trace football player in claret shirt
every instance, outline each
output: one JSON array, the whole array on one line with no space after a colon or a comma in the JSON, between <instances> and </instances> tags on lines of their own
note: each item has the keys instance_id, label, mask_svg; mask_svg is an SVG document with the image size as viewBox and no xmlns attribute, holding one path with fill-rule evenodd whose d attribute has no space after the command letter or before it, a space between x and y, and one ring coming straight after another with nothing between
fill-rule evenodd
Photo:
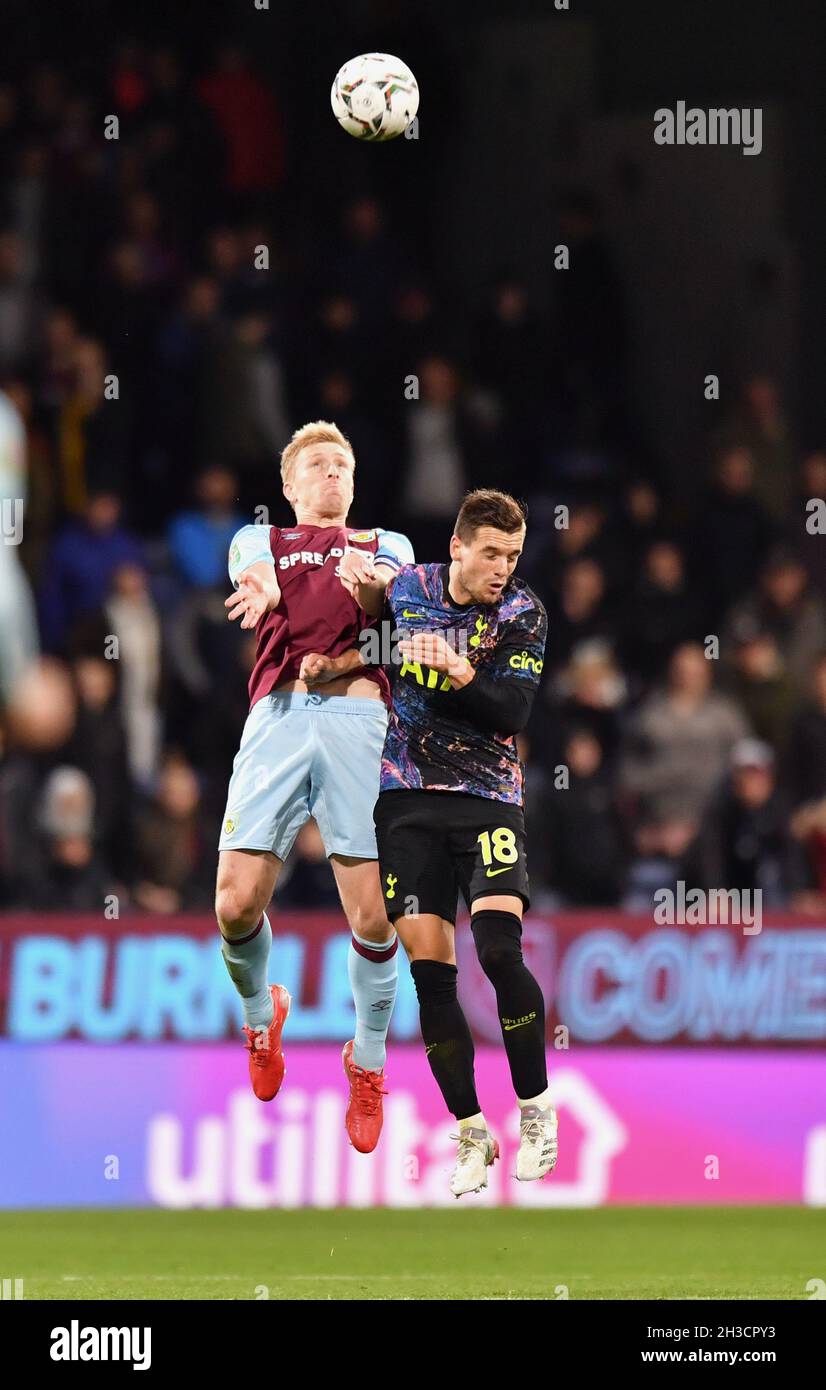
<instances>
[{"instance_id":1,"label":"football player in claret shirt","mask_svg":"<svg viewBox=\"0 0 826 1390\"><path fill-rule=\"evenodd\" d=\"M356 1008L356 1036L343 1047L343 1063L351 1090L345 1121L352 1144L363 1153L374 1149L381 1131L385 1044L397 986L396 936L383 904L372 815L379 786L380 765L390 700L385 670L363 664L357 643L369 620L355 597L356 585L340 581L339 566L346 553L355 552L377 591L414 557L407 537L384 530L355 531L345 523L353 499L355 459L348 440L334 424L319 420L296 431L280 458L283 490L295 513L295 523L287 527L248 525L230 542L229 573L236 590L227 600L228 617L257 632L257 654L249 684L250 708L234 763L220 840L216 908L226 966L242 1000L252 1088L261 1101L274 1098L285 1071L281 1035L291 1002L285 987L268 983L268 963L273 933L266 913L281 870L299 829L312 816L317 821L352 935L348 969Z\"/></svg>"},{"instance_id":2,"label":"football player in claret shirt","mask_svg":"<svg viewBox=\"0 0 826 1390\"><path fill-rule=\"evenodd\" d=\"M410 959L428 1061L448 1107L459 1123L457 1162L450 1187L456 1197L487 1185L487 1168L498 1155L498 1144L488 1130L475 1089L473 1039L458 1001L454 930L459 892L468 907L478 959L494 987L505 1049L520 1111L520 1138L516 1176L524 1181L540 1178L554 1167L557 1155L557 1122L547 1087L544 998L521 953L522 914L529 902L523 805L524 779L514 737L526 724L542 669L548 619L540 600L514 572L525 539L525 508L506 493L484 489L469 494L462 504L450 544L450 564L407 564L385 582L385 600L395 632L402 633L375 817L385 903ZM368 612L379 613L375 581L358 590ZM351 556L342 583L364 563Z\"/></svg>"}]
</instances>

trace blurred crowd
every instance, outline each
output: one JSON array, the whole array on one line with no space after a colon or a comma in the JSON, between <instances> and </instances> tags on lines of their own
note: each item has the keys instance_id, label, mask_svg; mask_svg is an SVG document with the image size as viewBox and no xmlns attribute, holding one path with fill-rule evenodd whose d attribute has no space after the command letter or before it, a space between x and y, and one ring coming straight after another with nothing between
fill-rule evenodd
<instances>
[{"instance_id":1,"label":"blurred crowd","mask_svg":"<svg viewBox=\"0 0 826 1390\"><path fill-rule=\"evenodd\" d=\"M174 911L209 908L226 785L245 716L254 639L225 620L226 554L232 532L266 508L273 524L291 519L279 487L277 456L294 428L310 418L334 419L353 442L358 465L353 524L407 530L422 560L445 557L452 521L468 486L499 485L528 499L530 527L521 571L548 607L549 635L543 683L522 749L527 771L532 886L538 905L648 907L653 890L682 878L699 887L762 888L764 905L826 911L826 538L807 530L807 501L826 496L826 453L802 450L775 380L755 374L709 436L704 458L686 461L692 486L674 486L644 437L629 388L624 294L595 201L584 189L559 194L559 238L573 249L550 304L538 303L512 264L464 301L440 267L433 226L412 237L383 190L366 184L330 205L294 207L289 146L276 91L240 46L225 45L199 67L166 48L131 43L78 83L59 63L39 64L0 84L0 488L4 508L0 576L0 904L5 908L96 911L114 893L122 910ZM278 897L288 906L334 906L336 894L315 825L301 833ZM118 112L117 139L106 139L106 113ZM15 500L25 497L25 524L15 531Z\"/></svg>"}]
</instances>

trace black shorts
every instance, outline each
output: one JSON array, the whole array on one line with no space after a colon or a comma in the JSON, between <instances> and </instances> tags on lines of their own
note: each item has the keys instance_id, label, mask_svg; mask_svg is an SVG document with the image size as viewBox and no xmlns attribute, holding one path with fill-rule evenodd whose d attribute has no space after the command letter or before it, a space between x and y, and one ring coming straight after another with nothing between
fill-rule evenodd
<instances>
[{"instance_id":1,"label":"black shorts","mask_svg":"<svg viewBox=\"0 0 826 1390\"><path fill-rule=\"evenodd\" d=\"M513 804L456 792L389 790L379 794L374 813L384 903L390 920L404 914L434 914L455 924L459 891L469 908L474 900L484 895L511 894L521 898L525 907L530 906L523 808Z\"/></svg>"}]
</instances>

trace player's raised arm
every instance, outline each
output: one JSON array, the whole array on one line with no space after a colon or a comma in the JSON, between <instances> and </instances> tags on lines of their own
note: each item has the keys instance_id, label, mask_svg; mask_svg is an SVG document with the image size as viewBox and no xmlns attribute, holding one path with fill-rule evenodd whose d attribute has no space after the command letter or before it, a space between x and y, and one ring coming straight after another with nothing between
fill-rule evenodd
<instances>
[{"instance_id":1,"label":"player's raised arm","mask_svg":"<svg viewBox=\"0 0 826 1390\"><path fill-rule=\"evenodd\" d=\"M263 615L276 607L280 601L281 593L276 577L274 561L270 545L270 528L248 524L235 534L230 546L228 569L235 591L225 602L230 622L240 617L243 630L255 628Z\"/></svg>"},{"instance_id":2,"label":"player's raised arm","mask_svg":"<svg viewBox=\"0 0 826 1390\"><path fill-rule=\"evenodd\" d=\"M379 544L375 553L351 550L346 553L339 565L339 576L343 585L365 612L372 617L379 617L383 609L386 587L404 564L414 564L414 553L408 538L400 533L378 530Z\"/></svg>"}]
</instances>

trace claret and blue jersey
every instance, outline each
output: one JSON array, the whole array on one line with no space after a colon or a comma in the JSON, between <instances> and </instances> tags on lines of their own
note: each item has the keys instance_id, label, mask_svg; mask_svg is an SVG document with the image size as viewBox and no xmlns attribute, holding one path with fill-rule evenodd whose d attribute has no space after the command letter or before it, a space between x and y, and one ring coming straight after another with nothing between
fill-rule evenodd
<instances>
[{"instance_id":1,"label":"claret and blue jersey","mask_svg":"<svg viewBox=\"0 0 826 1390\"><path fill-rule=\"evenodd\" d=\"M314 651L336 657L357 646L368 620L338 578L338 563L348 550L367 553L378 563L395 571L414 558L411 544L405 535L377 528L362 531L347 526L319 526L297 522L287 527L247 525L233 537L229 554L229 575L234 585L243 571L260 560L272 565L282 594L277 608L264 615L256 628L257 654L249 684L251 705L299 674L302 657ZM381 667L368 667L364 673L376 681L386 699L390 699L387 678Z\"/></svg>"},{"instance_id":2,"label":"claret and blue jersey","mask_svg":"<svg viewBox=\"0 0 826 1390\"><path fill-rule=\"evenodd\" d=\"M381 790L406 789L451 790L521 805L523 801L523 776L514 736L488 732L458 713L458 703L451 708L451 684L447 676L414 662L402 661L392 671L393 704L382 763ZM449 566L440 564L404 564L387 589L389 617L401 635L424 631L451 633L455 645L464 637L463 650L475 668L494 681L522 681L532 694L538 685L543 665L547 620L542 603L521 579L512 577L496 604L456 604L448 592Z\"/></svg>"},{"instance_id":3,"label":"claret and blue jersey","mask_svg":"<svg viewBox=\"0 0 826 1390\"><path fill-rule=\"evenodd\" d=\"M414 557L409 541L398 533L296 522L288 526L248 526L237 532L230 546L229 573L234 585L248 566L261 562L273 566L281 592L277 606L263 615L256 626L257 653L249 684L250 710L233 767L219 847L223 850L245 849L271 852L281 859L287 858L297 833L311 815L315 818L327 853L372 860L377 854L372 812L378 792L380 761L390 696L388 678L381 666L364 667L364 675L375 681L382 698L284 689L299 676L303 656L314 651L336 657L357 646L366 623L370 620L339 580L339 562L348 550L362 551L394 572Z\"/></svg>"}]
</instances>

